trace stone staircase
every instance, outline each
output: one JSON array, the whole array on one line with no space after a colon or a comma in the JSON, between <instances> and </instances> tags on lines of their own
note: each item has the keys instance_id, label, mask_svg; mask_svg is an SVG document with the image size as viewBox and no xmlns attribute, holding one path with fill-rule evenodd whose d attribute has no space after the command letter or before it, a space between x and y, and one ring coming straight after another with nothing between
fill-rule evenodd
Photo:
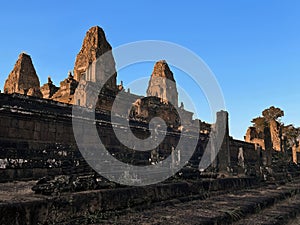
<instances>
[{"instance_id":1,"label":"stone staircase","mask_svg":"<svg viewBox=\"0 0 300 225\"><path fill-rule=\"evenodd\" d=\"M272 206L266 208L257 213L258 214L251 215L238 221L238 222L234 223L234 225L250 225L254 224L261 225L274 225L289 224L289 223L300 211L300 197L299 195L295 195L288 198L282 201L280 201L276 203ZM294 224L300 224L300 219L299 222Z\"/></svg>"},{"instance_id":2,"label":"stone staircase","mask_svg":"<svg viewBox=\"0 0 300 225\"><path fill-rule=\"evenodd\" d=\"M174 224L192 224L215 225L225 225L229 224L238 225L275 225L290 224L295 225L300 224L300 220L297 222L297 216L300 211L300 178L292 182L286 183L269 183L265 186L258 188L238 191L200 199L190 200L182 198L177 199L166 202L160 202L159 204L146 207L133 208L125 212L120 212L116 214L111 214L101 215L102 218L95 218L94 224Z\"/></svg>"}]
</instances>

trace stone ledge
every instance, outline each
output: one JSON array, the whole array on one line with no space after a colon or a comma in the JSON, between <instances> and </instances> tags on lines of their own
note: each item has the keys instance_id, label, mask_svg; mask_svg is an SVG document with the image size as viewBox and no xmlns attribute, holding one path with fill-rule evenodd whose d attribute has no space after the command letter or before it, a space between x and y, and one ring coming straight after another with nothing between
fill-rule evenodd
<instances>
[{"instance_id":1,"label":"stone ledge","mask_svg":"<svg viewBox=\"0 0 300 225\"><path fill-rule=\"evenodd\" d=\"M31 192L17 197L12 196L13 200L9 200L0 202L0 214L4 215L0 221L1 224L31 224L60 223L67 223L75 218L84 218L91 217L96 214L103 213L115 210L120 210L141 205L150 205L154 203L183 197L185 198L200 195L206 196L208 192L227 191L252 187L257 185L258 181L253 178L226 178L228 179L209 180L190 182L184 182L160 184L143 187L128 187L113 189L100 190L61 194L60 196L50 197L39 195L35 195Z\"/></svg>"}]
</instances>

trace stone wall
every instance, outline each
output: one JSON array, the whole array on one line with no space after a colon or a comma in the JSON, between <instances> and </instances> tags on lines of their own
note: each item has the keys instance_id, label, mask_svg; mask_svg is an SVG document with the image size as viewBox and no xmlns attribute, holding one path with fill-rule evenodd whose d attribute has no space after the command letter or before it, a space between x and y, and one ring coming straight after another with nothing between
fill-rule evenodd
<instances>
[{"instance_id":1,"label":"stone wall","mask_svg":"<svg viewBox=\"0 0 300 225\"><path fill-rule=\"evenodd\" d=\"M18 180L37 179L45 175L51 175L77 173L89 173L93 171L82 157L78 149L74 138L71 118L72 112L72 105L64 104L50 100L42 99L16 94L11 95L5 94L0 94L0 157L1 181ZM136 165L148 165L168 157L172 150L172 146L176 146L181 132L173 130L163 141L155 151L154 157L152 151L142 152L138 151L134 151L125 147L119 142L114 133L110 120L110 115L103 112L96 115L98 133L102 142L110 153L119 160ZM254 145L246 142L229 139L229 145L230 149L231 163L237 164L238 149L242 147L244 151L245 164L249 163L253 164L257 156ZM208 141L208 134L196 133L191 130L190 137L198 140L198 145L194 154L191 160L197 166L203 154L203 150ZM145 121L130 121L130 127L133 133L139 138L145 139L149 134L148 125ZM120 129L125 133L125 129L122 125L114 124L114 128Z\"/></svg>"},{"instance_id":2,"label":"stone wall","mask_svg":"<svg viewBox=\"0 0 300 225\"><path fill-rule=\"evenodd\" d=\"M231 139L230 142L230 146L229 144L230 151L231 167L234 173L242 174L246 172L247 173L257 173L261 164L260 157L261 157L260 152L259 150L255 149L255 145L251 143L248 143L243 141Z\"/></svg>"},{"instance_id":3,"label":"stone wall","mask_svg":"<svg viewBox=\"0 0 300 225\"><path fill-rule=\"evenodd\" d=\"M0 122L1 126L0 133L0 155L1 181L19 179L36 179L49 174L61 174L63 169L68 169L73 162L70 161L71 156L74 158L80 158L72 134L71 113L71 107L60 103L55 103L52 101L14 94L10 95L0 94L0 106L1 110L0 117Z\"/></svg>"},{"instance_id":4,"label":"stone wall","mask_svg":"<svg viewBox=\"0 0 300 225\"><path fill-rule=\"evenodd\" d=\"M38 178L48 174L53 169L53 173L62 174L84 171L88 172L93 171L88 166L78 150L73 134L72 122L71 118L72 110L72 106L70 105L59 103L49 100L34 98L27 96L15 94L11 95L4 94L0 94L0 121L1 125L0 134L0 165L2 172L2 181L8 180ZM138 165L150 163L151 152L144 152L134 151L124 148L115 136L111 124L109 120L110 116L102 113L96 115L97 123L97 128L102 142L109 151L117 158L126 162ZM171 142L175 147L178 140L179 135L168 135L165 139L159 146L158 155L160 160L168 156L171 150ZM132 132L141 138L147 137L147 123L131 121L131 126ZM120 125L113 125L120 129L125 129Z\"/></svg>"},{"instance_id":5,"label":"stone wall","mask_svg":"<svg viewBox=\"0 0 300 225\"><path fill-rule=\"evenodd\" d=\"M272 144L272 149L276 150L277 151L284 151L282 148L281 138L282 134L282 129L280 125L277 121L273 120L270 120L269 124L269 128L270 138L268 137L266 138L269 138ZM247 130L245 137L244 137L246 142L252 143L260 145L263 149L266 149L265 137L264 131L259 131L254 127L250 126ZM269 144L271 143L267 143L267 145Z\"/></svg>"}]
</instances>

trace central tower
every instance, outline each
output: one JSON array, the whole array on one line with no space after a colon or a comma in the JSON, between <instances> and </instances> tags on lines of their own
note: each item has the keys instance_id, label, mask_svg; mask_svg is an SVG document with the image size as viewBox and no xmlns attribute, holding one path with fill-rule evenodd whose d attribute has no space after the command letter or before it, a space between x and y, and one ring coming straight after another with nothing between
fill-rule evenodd
<instances>
[{"instance_id":1,"label":"central tower","mask_svg":"<svg viewBox=\"0 0 300 225\"><path fill-rule=\"evenodd\" d=\"M168 104L169 102L175 106L176 108L178 105L178 94L175 80L173 76L173 74L165 60L161 60L157 62L156 62L150 79L147 91L147 96L154 96L160 98L163 102Z\"/></svg>"},{"instance_id":2,"label":"central tower","mask_svg":"<svg viewBox=\"0 0 300 225\"><path fill-rule=\"evenodd\" d=\"M78 81L85 75L84 79L88 82L99 82L101 83L108 78L109 78L105 85L105 87L116 92L117 88L116 79L117 74L115 68L115 62L111 51L112 47L111 46L106 39L103 29L98 26L94 26L88 30L85 37L80 51L77 55L74 68L74 79Z\"/></svg>"}]
</instances>

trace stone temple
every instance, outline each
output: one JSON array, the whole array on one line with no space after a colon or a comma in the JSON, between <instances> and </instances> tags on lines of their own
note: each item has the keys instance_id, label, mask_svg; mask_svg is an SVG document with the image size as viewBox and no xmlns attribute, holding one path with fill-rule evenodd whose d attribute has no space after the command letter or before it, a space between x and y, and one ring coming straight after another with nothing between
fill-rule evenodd
<instances>
[{"instance_id":1,"label":"stone temple","mask_svg":"<svg viewBox=\"0 0 300 225\"><path fill-rule=\"evenodd\" d=\"M153 72L149 71L149 82L145 96L136 95L125 89L122 82L117 84L116 64L104 32L100 27L96 26L88 30L75 60L74 70L56 87L49 76L47 83L41 86L31 58L27 53L21 53L4 86L4 93L0 93L0 224L94 224L98 223L113 224L117 221L120 224L144 223L165 224L184 224L188 222L202 224L230 224L238 221L242 224L249 224L249 218L257 224L261 222L262 214L270 217L267 221L289 219L291 215L296 215L300 206L299 195L299 172L297 152L277 151L283 146L277 138L278 128L276 123L263 141L252 127L248 129L246 141L231 138L228 124L229 114L225 111L217 112L216 122L211 124L193 118L193 113L178 105L178 93L175 78L167 62L162 59L154 64ZM111 168L111 163L104 161L102 166L122 174L118 182L114 182L95 172L80 150L74 136L72 108L95 114L95 121L90 121L88 117L78 117L80 124L89 123L96 128L97 136L87 128L82 126L81 133L90 137L85 146L93 148L97 144L95 140L100 140L107 150L107 154L125 163L138 167L156 167L166 160L170 160L170 169L175 173L160 183L146 186L126 186L128 180L139 185L142 179L130 171L123 171L118 168ZM146 152L126 146L118 140L115 130L126 136L131 132L139 139L146 140L153 131L159 137L161 131L150 128L150 120L155 117L163 118L167 126L167 132L161 143ZM130 103L130 109L123 111L112 111L117 96L121 96L117 109L124 109L126 101ZM191 156L185 161L186 151L191 142L196 144ZM288 209L288 214L274 214L274 207ZM211 163L205 168L198 167L203 160L207 160ZM160 174L145 168L148 176ZM87 158L97 161L92 151ZM293 207L288 207L293 196L297 197L293 203ZM128 121L128 128L118 121ZM181 163L185 166L177 170L175 166ZM181 135L185 136L185 141L181 143ZM111 117L117 118L113 124Z\"/></svg>"}]
</instances>

